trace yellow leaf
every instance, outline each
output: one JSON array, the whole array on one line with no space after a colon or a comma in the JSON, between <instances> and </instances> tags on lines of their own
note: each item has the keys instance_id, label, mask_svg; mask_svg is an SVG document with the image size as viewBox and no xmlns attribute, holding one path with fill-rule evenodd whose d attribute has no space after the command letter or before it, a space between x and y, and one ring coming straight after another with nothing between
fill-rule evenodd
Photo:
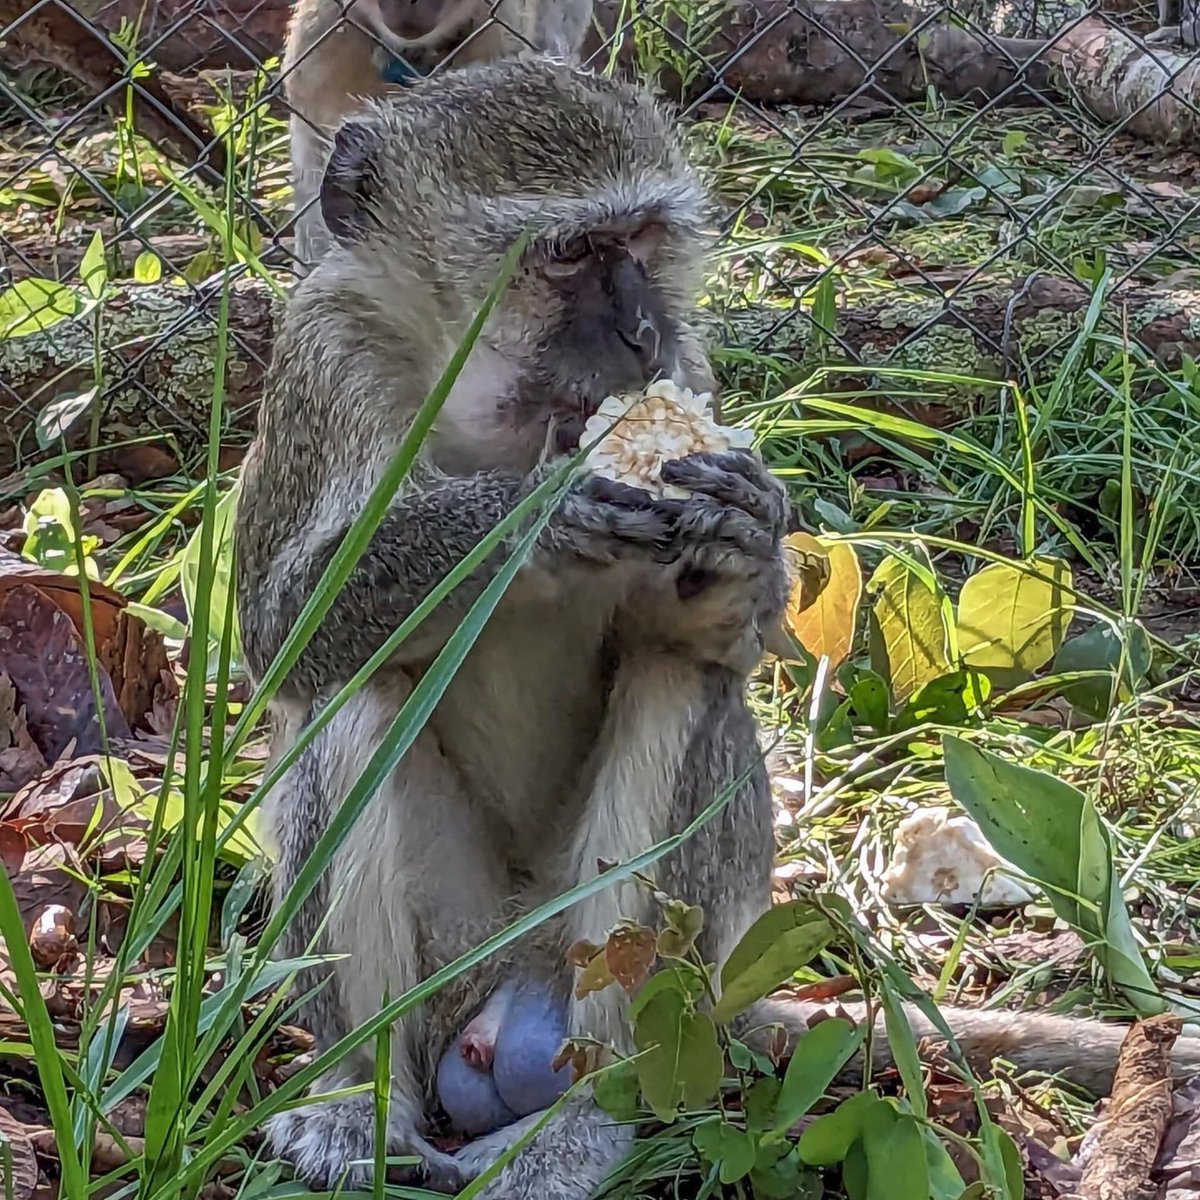
<instances>
[{"instance_id":1,"label":"yellow leaf","mask_svg":"<svg viewBox=\"0 0 1200 1200\"><path fill-rule=\"evenodd\" d=\"M964 663L975 668L1017 670L1029 675L1051 660L1057 652L1074 615L1074 599L1070 592L1073 574L1067 562L1052 558L1033 558L1022 564L992 563L967 580L960 593L957 616L959 644Z\"/></svg>"},{"instance_id":2,"label":"yellow leaf","mask_svg":"<svg viewBox=\"0 0 1200 1200\"><path fill-rule=\"evenodd\" d=\"M943 617L939 598L931 586L899 557L889 556L875 571L868 585L868 591L876 596L872 613L887 661L885 671L896 700L901 704L921 687L953 670L948 650L948 633Z\"/></svg>"},{"instance_id":3,"label":"yellow leaf","mask_svg":"<svg viewBox=\"0 0 1200 1200\"><path fill-rule=\"evenodd\" d=\"M818 590L806 583L802 571L797 571L797 577L786 613L786 622L793 636L814 657L828 656L831 668L838 666L849 654L853 644L857 610L862 591L862 572L855 550L851 544L827 538L814 538L804 534L793 534L784 543L809 557L825 554L825 581Z\"/></svg>"}]
</instances>

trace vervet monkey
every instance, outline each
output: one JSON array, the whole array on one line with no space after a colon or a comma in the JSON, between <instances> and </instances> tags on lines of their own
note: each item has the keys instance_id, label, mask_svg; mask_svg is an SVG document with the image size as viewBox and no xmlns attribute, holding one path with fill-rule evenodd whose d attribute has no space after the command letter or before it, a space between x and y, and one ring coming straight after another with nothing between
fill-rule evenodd
<instances>
[{"instance_id":1,"label":"vervet monkey","mask_svg":"<svg viewBox=\"0 0 1200 1200\"><path fill-rule=\"evenodd\" d=\"M288 27L282 63L284 94L290 110L290 135L294 182L295 248L298 271L308 270L330 244L316 201L328 151L328 136L340 121L367 100L383 97L410 85L444 60L455 67L528 52L542 52L563 58L577 57L591 21L594 0L298 0Z\"/></svg>"},{"instance_id":2,"label":"vervet monkey","mask_svg":"<svg viewBox=\"0 0 1200 1200\"><path fill-rule=\"evenodd\" d=\"M416 468L271 707L273 755L284 752L332 694L430 590L543 476L547 442L569 451L600 401L662 376L708 391L713 377L692 322L712 210L665 113L642 91L553 62L511 60L439 74L392 104L371 105L338 128L320 197L334 246L291 296L280 327L256 439L246 461L238 512L239 613L247 665L260 680L495 278L505 253L528 228L534 237L439 415ZM323 1048L477 942L491 924L598 874L600 862L624 861L685 826L733 782L746 777L720 814L655 868L660 887L706 912L699 952L718 964L771 903L772 803L744 687L788 590L780 540L788 520L784 491L748 450L668 462L662 476L691 495L667 500L586 473L572 484L416 742L373 799L286 936L283 953L317 949L342 955L303 1016ZM414 686L496 564L457 589L313 741L268 799L268 824L279 849L276 888L286 890ZM426 1142L435 1067L465 1016L441 995L394 1027L387 1153L421 1153L432 1186L455 1190L494 1161L538 1117L535 1113L446 1155ZM621 989L573 998L564 951L580 937L599 943L620 917L653 920L650 896L629 881L597 891L475 974L477 999L506 977L535 980L568 1003L568 1031L630 1047ZM567 1105L483 1192L491 1200L585 1200L620 1159L633 1137L583 1097ZM947 1010L963 1047L986 1065L999 1053L1028 1068L1070 1068L1089 1087L1109 1084L1122 1029L1045 1016ZM314 1187L365 1183L372 1155L373 1097L362 1092L274 1117L269 1140ZM777 1000L752 1010L746 1026L777 1020L796 1036L818 1006ZM317 1083L321 1093L370 1081L373 1063L363 1056ZM1179 1068L1200 1068L1200 1042L1175 1050Z\"/></svg>"}]
</instances>

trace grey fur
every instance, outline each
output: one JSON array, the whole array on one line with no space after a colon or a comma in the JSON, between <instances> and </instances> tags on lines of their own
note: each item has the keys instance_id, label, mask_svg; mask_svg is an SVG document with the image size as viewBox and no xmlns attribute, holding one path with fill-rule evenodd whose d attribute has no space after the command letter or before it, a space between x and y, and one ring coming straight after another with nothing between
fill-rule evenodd
<instances>
[{"instance_id":1,"label":"grey fur","mask_svg":"<svg viewBox=\"0 0 1200 1200\"><path fill-rule=\"evenodd\" d=\"M309 716L465 552L543 477L542 455L553 423L589 412L606 394L644 385L655 366L651 350L632 351L597 309L586 321L557 278L577 271L582 289L627 237L637 242L677 382L702 389L712 380L691 319L709 208L665 114L644 93L561 64L511 61L440 76L391 106L371 105L348 136L355 153L333 163L325 186L340 205L342 238L292 296L281 327L238 507L239 614L248 667L261 678L343 532L361 508L521 230L532 228L535 241L446 402L422 458L311 646L272 704L274 755L292 745ZM496 921L595 875L600 861L627 859L680 828L756 761L757 742L743 687L788 591L780 542L790 519L781 488L749 452L691 456L666 473L692 490L689 500L664 500L590 476L573 486L409 753L362 815L284 948L301 949L328 914L320 949L348 954L308 1018L322 1047L469 947ZM277 888L285 889L396 713L492 567L488 566L340 711L268 799L268 818L280 851ZM770 900L771 817L765 772L757 765L721 817L661 866L663 885L706 908L706 952L720 961ZM406 1016L395 1027L389 1153L421 1153L432 1185L453 1190L491 1163L529 1124L523 1121L448 1157L425 1141L433 1063L471 1005L515 964L489 963L462 993ZM585 1200L624 1152L630 1138L585 1099L563 1111L484 1193L491 1200ZM1085 1022L946 1011L970 1052L1106 1079L1118 1035ZM280 1115L267 1132L314 1186L366 1183L372 1146L369 1096ZM600 942L619 917L651 917L644 890L628 882L595 893L512 950L519 970L561 974L565 948L579 937ZM628 1046L623 994L614 988L571 1003L570 1030ZM781 1020L795 1037L815 1007L775 1001L748 1020ZM349 1062L318 1090L369 1079L369 1063ZM1200 1068L1197 1040L1181 1039L1176 1062ZM601 249L575 257L580 238Z\"/></svg>"},{"instance_id":2,"label":"grey fur","mask_svg":"<svg viewBox=\"0 0 1200 1200\"><path fill-rule=\"evenodd\" d=\"M380 78L380 56L400 55L422 74L441 64L443 70L518 55L542 52L566 59L577 59L592 18L595 0L425 0L416 8L407 0L396 6L393 0L298 0L288 26L282 66L285 96L292 114L290 136L294 181L295 249L298 273L306 273L330 247L331 240L316 201L333 131L343 118L359 110L364 102L407 90Z\"/></svg>"}]
</instances>

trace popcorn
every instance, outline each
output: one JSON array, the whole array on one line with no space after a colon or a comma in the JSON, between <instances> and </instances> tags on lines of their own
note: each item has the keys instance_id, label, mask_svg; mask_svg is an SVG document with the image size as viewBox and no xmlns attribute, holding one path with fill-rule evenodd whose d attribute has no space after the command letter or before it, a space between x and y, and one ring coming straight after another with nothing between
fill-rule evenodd
<instances>
[{"instance_id":1,"label":"popcorn","mask_svg":"<svg viewBox=\"0 0 1200 1200\"><path fill-rule=\"evenodd\" d=\"M752 431L719 426L713 419L711 393L695 393L668 380L654 383L643 393L606 398L586 424L580 442L581 447L600 437L587 462L591 470L600 476L637 487L659 497L686 498L687 491L661 482L662 464L691 454L749 447L753 441ZM618 417L624 417L606 435L602 436Z\"/></svg>"}]
</instances>

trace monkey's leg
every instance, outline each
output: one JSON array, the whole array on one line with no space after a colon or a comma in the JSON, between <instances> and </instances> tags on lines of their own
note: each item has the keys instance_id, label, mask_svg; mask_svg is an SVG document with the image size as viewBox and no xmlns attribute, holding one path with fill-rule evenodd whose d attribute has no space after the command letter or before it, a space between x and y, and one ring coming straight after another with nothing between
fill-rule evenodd
<instances>
[{"instance_id":1,"label":"monkey's leg","mask_svg":"<svg viewBox=\"0 0 1200 1200\"><path fill-rule=\"evenodd\" d=\"M285 936L283 950L290 957L304 952L328 911L329 919L318 949L350 956L333 964L332 977L303 1014L322 1050L376 1014L387 995L395 1000L440 964L428 961L431 942L444 954L460 931L471 945L470 927L498 910L508 890L482 820L473 813L455 772L443 758L432 734L425 731L368 805ZM339 712L273 792L268 814L280 849L276 894L286 891L313 850L341 798L347 794L412 688L397 672L371 682ZM344 1176L351 1187L368 1181L373 1149L373 1098L364 1093L295 1110L274 1117L267 1130L275 1151L290 1159L308 1182L332 1187ZM415 1009L393 1027L393 1084L389 1115L389 1153L422 1155L432 1183L459 1186L460 1168L452 1157L434 1150L420 1134L435 1042L426 1013ZM370 1081L372 1066L365 1056L342 1062L313 1088L318 1093Z\"/></svg>"},{"instance_id":2,"label":"monkey's leg","mask_svg":"<svg viewBox=\"0 0 1200 1200\"><path fill-rule=\"evenodd\" d=\"M597 874L597 860L627 860L684 826L730 784L749 770L750 775L708 826L660 866L658 877L669 892L705 907L708 940L723 955L770 902L769 883L772 849L769 790L760 764L753 722L743 702L740 679L724 669L699 665L681 656L647 649L623 655L609 698L605 722L597 747L589 802L574 836L562 883L574 883ZM586 1200L630 1149L634 1131L618 1126L587 1097L570 1106L542 1130L484 1194L487 1200L519 1200L534 1195L551 1200ZM568 910L566 939L601 940L620 917L649 918L651 902L639 885L621 884L606 889ZM624 993L613 987L572 1004L570 1032L598 1037L630 1050ZM477 1174L530 1126L532 1117L464 1147L458 1156Z\"/></svg>"}]
</instances>

